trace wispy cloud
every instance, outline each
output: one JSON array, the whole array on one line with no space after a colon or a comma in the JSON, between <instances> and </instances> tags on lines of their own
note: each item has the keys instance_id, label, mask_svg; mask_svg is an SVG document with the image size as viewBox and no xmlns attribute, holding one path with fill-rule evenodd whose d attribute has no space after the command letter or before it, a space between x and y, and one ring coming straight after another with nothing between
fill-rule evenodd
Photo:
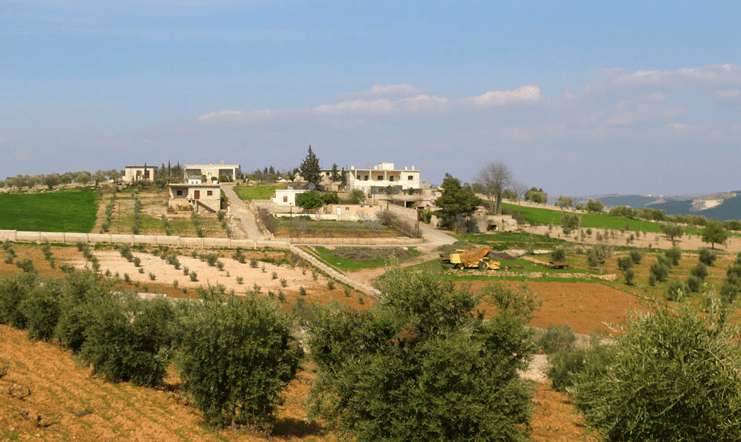
<instances>
[{"instance_id":1,"label":"wispy cloud","mask_svg":"<svg viewBox=\"0 0 741 442\"><path fill-rule=\"evenodd\" d=\"M422 94L427 92L426 90L414 87L408 84L397 84L393 85L375 85L367 90L356 92L349 92L338 95L341 100L346 100L381 97L391 97L410 96Z\"/></svg>"}]
</instances>

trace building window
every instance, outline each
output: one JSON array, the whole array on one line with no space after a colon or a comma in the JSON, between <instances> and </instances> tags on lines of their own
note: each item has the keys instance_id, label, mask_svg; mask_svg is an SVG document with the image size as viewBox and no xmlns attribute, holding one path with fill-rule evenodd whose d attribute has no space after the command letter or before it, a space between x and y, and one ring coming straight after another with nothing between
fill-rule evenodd
<instances>
[{"instance_id":1,"label":"building window","mask_svg":"<svg viewBox=\"0 0 741 442\"><path fill-rule=\"evenodd\" d=\"M207 192L207 196L211 196L213 195L213 191L209 190Z\"/></svg>"},{"instance_id":2,"label":"building window","mask_svg":"<svg viewBox=\"0 0 741 442\"><path fill-rule=\"evenodd\" d=\"M369 176L367 175L365 175L364 178L365 181L368 181L369 180Z\"/></svg>"},{"instance_id":3,"label":"building window","mask_svg":"<svg viewBox=\"0 0 741 442\"><path fill-rule=\"evenodd\" d=\"M411 175L409 175L408 178L409 181L413 181L413 176Z\"/></svg>"},{"instance_id":4,"label":"building window","mask_svg":"<svg viewBox=\"0 0 741 442\"><path fill-rule=\"evenodd\" d=\"M345 207L345 210L348 211L349 211L349 207Z\"/></svg>"},{"instance_id":5,"label":"building window","mask_svg":"<svg viewBox=\"0 0 741 442\"><path fill-rule=\"evenodd\" d=\"M390 176L389 179L389 181L393 182L394 180L394 176Z\"/></svg>"},{"instance_id":6,"label":"building window","mask_svg":"<svg viewBox=\"0 0 741 442\"><path fill-rule=\"evenodd\" d=\"M288 202L288 198L287 196L283 196L283 201L284 203Z\"/></svg>"},{"instance_id":7,"label":"building window","mask_svg":"<svg viewBox=\"0 0 741 442\"><path fill-rule=\"evenodd\" d=\"M380 181L383 180L383 176L381 175L379 175L377 179L378 180Z\"/></svg>"},{"instance_id":8,"label":"building window","mask_svg":"<svg viewBox=\"0 0 741 442\"><path fill-rule=\"evenodd\" d=\"M177 196L182 196L183 192L182 190L177 190Z\"/></svg>"}]
</instances>

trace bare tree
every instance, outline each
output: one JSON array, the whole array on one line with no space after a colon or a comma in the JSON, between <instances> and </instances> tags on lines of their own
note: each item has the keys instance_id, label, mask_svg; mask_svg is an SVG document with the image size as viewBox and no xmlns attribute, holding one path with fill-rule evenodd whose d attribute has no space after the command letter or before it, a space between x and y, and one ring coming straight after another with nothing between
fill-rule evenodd
<instances>
[{"instance_id":1,"label":"bare tree","mask_svg":"<svg viewBox=\"0 0 741 442\"><path fill-rule=\"evenodd\" d=\"M502 194L505 189L513 180L513 174L505 164L499 161L483 164L474 177L474 181L484 186L489 197L494 197L496 205L494 210L496 214L501 214L501 210Z\"/></svg>"},{"instance_id":2,"label":"bare tree","mask_svg":"<svg viewBox=\"0 0 741 442\"><path fill-rule=\"evenodd\" d=\"M523 200L526 193L529 189L525 183L512 179L510 183L510 186L517 196L518 204L518 212L522 200Z\"/></svg>"}]
</instances>

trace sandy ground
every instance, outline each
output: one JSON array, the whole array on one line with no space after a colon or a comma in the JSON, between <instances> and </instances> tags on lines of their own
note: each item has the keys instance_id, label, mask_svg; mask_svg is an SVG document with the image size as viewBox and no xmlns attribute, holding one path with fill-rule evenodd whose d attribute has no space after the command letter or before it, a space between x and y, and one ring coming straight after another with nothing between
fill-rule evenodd
<instances>
[{"instance_id":1,"label":"sandy ground","mask_svg":"<svg viewBox=\"0 0 741 442\"><path fill-rule=\"evenodd\" d=\"M244 264L226 256L221 256L218 260L224 263L223 271L214 266L209 266L207 262L188 256L179 255L180 269L177 269L160 258L148 253L132 252L133 256L141 259L140 268L144 269L144 273L139 273L139 269L120 255L118 251L94 251L93 253L99 260L101 273L109 271L114 277L117 273L122 280L127 273L132 281L137 281L143 285L159 282L172 285L177 280L177 287L193 289L221 284L228 290L232 290L239 295L254 290L255 285L259 286L262 293L283 291L297 292L302 286L309 292L327 289L327 278L317 272L315 281L310 269L280 265L258 261L258 268L251 267L249 259ZM69 262L77 268L90 267L90 263L79 257ZM197 281L192 281L190 277L185 275L183 268L197 274ZM150 277L150 273L156 277L153 281ZM242 284L237 280L242 277ZM286 280L283 287L282 280Z\"/></svg>"}]
</instances>

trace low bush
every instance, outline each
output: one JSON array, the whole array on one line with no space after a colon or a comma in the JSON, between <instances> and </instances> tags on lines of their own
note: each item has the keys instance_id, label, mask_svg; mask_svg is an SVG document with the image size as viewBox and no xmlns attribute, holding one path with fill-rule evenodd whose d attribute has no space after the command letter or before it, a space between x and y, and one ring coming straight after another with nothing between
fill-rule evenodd
<instances>
[{"instance_id":1,"label":"low bush","mask_svg":"<svg viewBox=\"0 0 741 442\"><path fill-rule=\"evenodd\" d=\"M708 266L713 266L717 258L717 254L713 251L709 249L705 248L700 251L699 256L699 261L704 264Z\"/></svg>"},{"instance_id":2,"label":"low bush","mask_svg":"<svg viewBox=\"0 0 741 442\"><path fill-rule=\"evenodd\" d=\"M721 326L712 315L704 317L684 306L678 312L658 308L649 313L632 312L622 335L615 339L609 364L602 365L595 370L576 374L573 387L569 391L576 406L586 417L590 425L598 429L611 441L737 441L741 430L741 377L737 369L741 364L741 350L735 341L735 330Z\"/></svg>"},{"instance_id":3,"label":"low bush","mask_svg":"<svg viewBox=\"0 0 741 442\"><path fill-rule=\"evenodd\" d=\"M672 266L675 266L679 264L681 258L682 252L680 248L676 246L675 246L670 249L669 249L664 252L666 257L671 262Z\"/></svg>"},{"instance_id":4,"label":"low bush","mask_svg":"<svg viewBox=\"0 0 741 442\"><path fill-rule=\"evenodd\" d=\"M576 341L576 336L568 324L561 324L557 325L549 324L548 328L544 334L538 339L538 344L548 355L569 347Z\"/></svg>"},{"instance_id":5,"label":"low bush","mask_svg":"<svg viewBox=\"0 0 741 442\"><path fill-rule=\"evenodd\" d=\"M301 348L290 333L290 321L278 306L269 300L248 295L244 298L226 297L222 293L213 293L212 300L207 299L183 323L181 333L180 352L177 363L184 387L192 396L195 403L202 411L207 422L217 426L225 426L234 423L249 423L268 429L272 426L274 409L280 403L281 393L296 373L301 359Z\"/></svg>"},{"instance_id":6,"label":"low bush","mask_svg":"<svg viewBox=\"0 0 741 442\"><path fill-rule=\"evenodd\" d=\"M163 297L142 300L134 293L121 295L110 293L101 298L93 311L85 331L85 340L80 349L80 356L92 364L94 373L102 375L106 380L114 382L131 382L137 385L147 385L156 386L161 384L169 358L169 350L172 339L172 327L175 317L175 311L170 301Z\"/></svg>"},{"instance_id":7,"label":"low bush","mask_svg":"<svg viewBox=\"0 0 741 442\"><path fill-rule=\"evenodd\" d=\"M665 296L667 300L672 301L680 301L691 292L686 284L679 280L672 280L669 284Z\"/></svg>"}]
</instances>

